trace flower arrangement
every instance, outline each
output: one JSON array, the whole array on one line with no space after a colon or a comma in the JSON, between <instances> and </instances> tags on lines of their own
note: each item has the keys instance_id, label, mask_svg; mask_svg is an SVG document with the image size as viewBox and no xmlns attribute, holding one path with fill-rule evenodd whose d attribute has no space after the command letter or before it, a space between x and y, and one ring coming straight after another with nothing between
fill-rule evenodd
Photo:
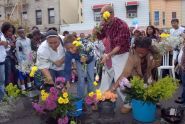
<instances>
[{"instance_id":1,"label":"flower arrangement","mask_svg":"<svg viewBox=\"0 0 185 124\"><path fill-rule=\"evenodd\" d=\"M86 71L87 66L88 56L93 56L94 55L93 48L93 44L86 39L82 39L78 38L74 41L73 40L73 45L77 47L78 49L79 54L80 56L80 60L83 65L83 70Z\"/></svg>"},{"instance_id":2,"label":"flower arrangement","mask_svg":"<svg viewBox=\"0 0 185 124\"><path fill-rule=\"evenodd\" d=\"M71 112L74 108L73 101L73 97L69 94L66 92L61 92L55 88L53 86L48 93L44 90L41 91L41 101L38 103L33 103L33 107L38 113L43 114L50 113L53 118L58 119L58 124L68 124L69 120L67 115L70 110Z\"/></svg>"},{"instance_id":3,"label":"flower arrangement","mask_svg":"<svg viewBox=\"0 0 185 124\"><path fill-rule=\"evenodd\" d=\"M21 61L21 64L20 62L17 66L16 64L16 69L26 74L29 74L31 70L31 67L34 66L35 62L34 64L34 59L36 59L36 52L32 51L31 51L28 56L26 60L24 57L22 57L20 58L24 61Z\"/></svg>"},{"instance_id":4,"label":"flower arrangement","mask_svg":"<svg viewBox=\"0 0 185 124\"><path fill-rule=\"evenodd\" d=\"M130 100L134 99L139 100L146 102L150 102L155 103L159 102L159 100L165 100L171 97L176 90L178 86L177 81L172 78L168 76L166 77L161 79L154 83L150 85L144 84L144 80L143 80L138 77L133 77L133 79L131 81L131 87L129 88L127 88L126 93L128 94L127 99Z\"/></svg>"},{"instance_id":5,"label":"flower arrangement","mask_svg":"<svg viewBox=\"0 0 185 124\"><path fill-rule=\"evenodd\" d=\"M157 43L159 42L153 42L152 44L156 46L159 50L161 55L163 55L167 52L171 51L182 44L183 42L183 38L182 37L178 37L170 36L169 34L163 33L159 36L161 37L161 42Z\"/></svg>"},{"instance_id":6,"label":"flower arrangement","mask_svg":"<svg viewBox=\"0 0 185 124\"><path fill-rule=\"evenodd\" d=\"M17 86L18 85L14 85L11 83L9 83L6 87L5 89L7 93L8 96L14 98L16 98L20 96L21 94L20 88L19 90Z\"/></svg>"},{"instance_id":7,"label":"flower arrangement","mask_svg":"<svg viewBox=\"0 0 185 124\"><path fill-rule=\"evenodd\" d=\"M118 95L110 91L107 91L103 93L99 90L94 91L96 92L91 92L87 95L85 99L85 103L88 105L94 105L100 102L107 101L116 102L117 96Z\"/></svg>"}]
</instances>

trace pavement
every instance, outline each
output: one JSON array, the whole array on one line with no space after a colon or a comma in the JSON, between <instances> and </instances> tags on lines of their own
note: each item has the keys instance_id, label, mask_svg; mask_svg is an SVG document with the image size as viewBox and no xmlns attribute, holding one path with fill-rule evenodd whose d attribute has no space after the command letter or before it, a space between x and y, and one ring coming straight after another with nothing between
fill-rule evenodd
<instances>
[{"instance_id":1,"label":"pavement","mask_svg":"<svg viewBox=\"0 0 185 124\"><path fill-rule=\"evenodd\" d=\"M83 114L78 120L78 124L145 124L136 121L133 119L132 114L131 112L127 114L122 114L121 115L119 105L120 107L120 102L118 99L117 103L115 113L114 115L106 116L101 116L98 112L94 112L88 111ZM4 124L47 124L46 122L46 118L47 117L43 116L42 117L35 113L35 112L32 107L32 103L31 105L32 100L31 99L27 97L23 97L23 99L22 97L19 103L18 102L15 108L15 112L12 115L11 120L5 123L1 123ZM178 105L174 103L174 101L180 94L182 90L182 88L179 88L177 92L174 94L173 98L167 101L165 101L161 102L163 108L164 107L177 107ZM167 123L163 123L161 122L160 113L160 109L158 109L156 122L150 123L147 124L169 124ZM74 86L71 90L71 92L75 94L76 92L75 88ZM180 124L185 124L185 116L183 120ZM53 124L55 123L50 123Z\"/></svg>"}]
</instances>

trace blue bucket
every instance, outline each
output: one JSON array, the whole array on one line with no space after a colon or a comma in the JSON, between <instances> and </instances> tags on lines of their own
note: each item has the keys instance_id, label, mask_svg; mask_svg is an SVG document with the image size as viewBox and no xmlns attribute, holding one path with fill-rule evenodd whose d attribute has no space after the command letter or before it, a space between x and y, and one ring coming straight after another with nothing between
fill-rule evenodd
<instances>
[{"instance_id":1,"label":"blue bucket","mask_svg":"<svg viewBox=\"0 0 185 124\"><path fill-rule=\"evenodd\" d=\"M133 99L132 102L132 112L134 119L138 121L147 123L154 122L156 119L156 105L150 102L145 102L138 100Z\"/></svg>"},{"instance_id":2,"label":"blue bucket","mask_svg":"<svg viewBox=\"0 0 185 124\"><path fill-rule=\"evenodd\" d=\"M83 101L81 98L81 100L74 102L74 104L75 110L68 113L69 116L73 117L77 117L81 115L83 111Z\"/></svg>"}]
</instances>

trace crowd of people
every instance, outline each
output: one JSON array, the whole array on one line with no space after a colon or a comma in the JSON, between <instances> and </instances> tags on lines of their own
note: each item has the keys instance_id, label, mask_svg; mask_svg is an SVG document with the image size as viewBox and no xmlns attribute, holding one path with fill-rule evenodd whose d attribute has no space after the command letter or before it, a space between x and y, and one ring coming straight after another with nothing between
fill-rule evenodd
<instances>
[{"instance_id":1,"label":"crowd of people","mask_svg":"<svg viewBox=\"0 0 185 124\"><path fill-rule=\"evenodd\" d=\"M49 28L46 34L41 33L38 27L34 26L29 34L27 36L25 29L21 26L16 29L10 22L4 22L1 27L0 40L0 100L2 100L5 93L4 88L7 85L11 82L17 84L19 81L21 90L29 90L33 88L33 86L42 86L44 84L48 86L52 86L55 84L57 77L64 77L68 86L69 84L74 81L74 74L77 78L77 96L82 98L87 94L85 85L87 82L87 92L93 91L93 83L95 79L96 72L95 68L99 60L100 64L104 64L103 70L99 72L101 76L100 90L103 92L108 90L117 91L123 102L125 99L125 94L122 93L119 87L120 80L124 78L130 79L132 77L136 75L144 79L145 83L150 84L155 80L157 80L157 67L160 67L162 56L157 58L153 56L159 53L152 44L154 42L160 42L160 34L163 32L167 33L167 31L163 31L158 29L153 26L149 26L144 30L138 27L130 29L126 23L120 19L114 16L114 9L110 6L104 6L101 11L102 15L106 10L111 14L109 20L102 20L100 24L100 29L94 28L91 35L86 35L82 32L79 36L74 31L71 35L68 31L64 31L62 36L60 35L55 27ZM185 49L183 47L173 50L180 52L178 57L173 57L176 64L180 65L182 71L181 75L184 88L181 99L176 102L181 103L185 103L185 71L184 73L185 65ZM41 81L36 78L30 78L28 73L23 73L21 69L17 69L17 64L22 68L26 60L32 61L39 69L38 73L44 77L45 77L43 81ZM169 33L174 36L184 36L185 30L182 26L180 28L178 19L171 20L172 28ZM85 48L83 51L79 51L78 47L74 43L78 38ZM33 52L37 54L34 60L31 56Z\"/></svg>"}]
</instances>

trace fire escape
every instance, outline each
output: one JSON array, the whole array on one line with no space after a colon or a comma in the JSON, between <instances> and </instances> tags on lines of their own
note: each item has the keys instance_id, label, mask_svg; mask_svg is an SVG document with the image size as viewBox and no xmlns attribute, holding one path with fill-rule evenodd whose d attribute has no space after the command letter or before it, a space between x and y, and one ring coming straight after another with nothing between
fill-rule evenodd
<instances>
[{"instance_id":1,"label":"fire escape","mask_svg":"<svg viewBox=\"0 0 185 124\"><path fill-rule=\"evenodd\" d=\"M9 20L13 19L20 20L20 21L22 25L23 20L26 20L27 18L27 12L29 5L28 7L29 3L28 5L28 0L5 0L5 10L6 18Z\"/></svg>"}]
</instances>

